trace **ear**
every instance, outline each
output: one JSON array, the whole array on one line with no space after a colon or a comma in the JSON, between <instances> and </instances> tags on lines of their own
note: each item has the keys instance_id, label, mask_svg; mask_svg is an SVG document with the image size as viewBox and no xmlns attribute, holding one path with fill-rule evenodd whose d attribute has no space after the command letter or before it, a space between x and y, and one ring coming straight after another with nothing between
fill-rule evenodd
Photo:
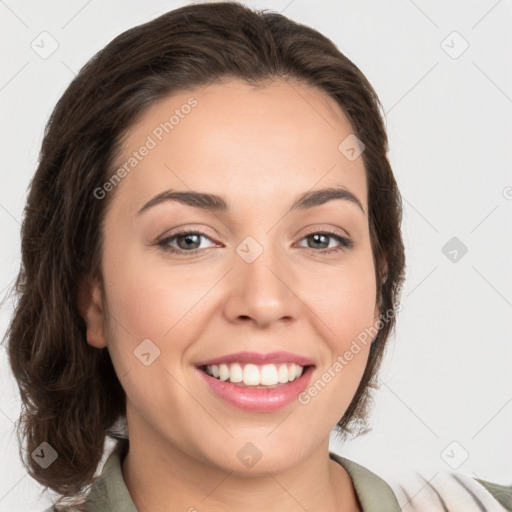
<instances>
[{"instance_id":1,"label":"ear","mask_svg":"<svg viewBox=\"0 0 512 512\"><path fill-rule=\"evenodd\" d=\"M77 300L77 304L80 314L86 323L87 343L99 349L107 346L106 336L104 326L105 313L102 298L101 286L98 281L94 281L89 278L83 278L79 285Z\"/></svg>"}]
</instances>

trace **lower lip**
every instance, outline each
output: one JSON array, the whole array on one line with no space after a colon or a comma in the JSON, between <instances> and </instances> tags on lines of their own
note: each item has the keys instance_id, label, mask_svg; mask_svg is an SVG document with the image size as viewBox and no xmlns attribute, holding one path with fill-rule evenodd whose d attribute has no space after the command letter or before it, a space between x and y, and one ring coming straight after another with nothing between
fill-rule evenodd
<instances>
[{"instance_id":1,"label":"lower lip","mask_svg":"<svg viewBox=\"0 0 512 512\"><path fill-rule=\"evenodd\" d=\"M242 387L228 381L222 381L210 376L200 369L198 370L202 377L213 392L218 396L231 405L242 410L260 412L270 412L281 409L296 400L299 394L305 390L311 378L314 369L313 365L305 368L302 375L293 381L271 388Z\"/></svg>"}]
</instances>

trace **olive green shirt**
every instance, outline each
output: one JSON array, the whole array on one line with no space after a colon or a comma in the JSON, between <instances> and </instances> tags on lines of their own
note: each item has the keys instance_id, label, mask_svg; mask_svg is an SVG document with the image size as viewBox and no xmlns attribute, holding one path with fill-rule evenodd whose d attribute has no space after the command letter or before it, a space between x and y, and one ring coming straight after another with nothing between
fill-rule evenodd
<instances>
[{"instance_id":1,"label":"olive green shirt","mask_svg":"<svg viewBox=\"0 0 512 512\"><path fill-rule=\"evenodd\" d=\"M128 447L127 441L118 441L117 445L107 459L100 476L93 483L87 498L87 512L138 512L123 479L122 470L122 462ZM352 481L363 512L402 512L393 489L380 477L361 465L355 462L330 452L331 459L342 465L349 475ZM491 494L494 508L492 510L501 510L499 503L507 511L512 511L512 486L502 486L473 478L475 485L482 486ZM476 493L460 482L459 491L464 499L474 502L475 510L480 510L484 512L488 510L480 501ZM442 496L438 495L438 502L435 510L446 510ZM458 509L452 512L467 512ZM44 512L51 512L55 509L51 508Z\"/></svg>"}]
</instances>

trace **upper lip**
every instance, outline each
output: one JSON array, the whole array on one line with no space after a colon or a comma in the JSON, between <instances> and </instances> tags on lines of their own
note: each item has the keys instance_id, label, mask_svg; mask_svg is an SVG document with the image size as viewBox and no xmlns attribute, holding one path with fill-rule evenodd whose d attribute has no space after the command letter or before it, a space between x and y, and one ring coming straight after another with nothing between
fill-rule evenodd
<instances>
[{"instance_id":1,"label":"upper lip","mask_svg":"<svg viewBox=\"0 0 512 512\"><path fill-rule=\"evenodd\" d=\"M246 351L241 352L233 353L217 357L197 363L197 367L216 365L226 363L235 363L235 362L247 364L251 363L263 365L264 364L287 363L294 363L300 366L309 366L315 363L309 358L288 352L282 351L267 353L262 353Z\"/></svg>"}]
</instances>

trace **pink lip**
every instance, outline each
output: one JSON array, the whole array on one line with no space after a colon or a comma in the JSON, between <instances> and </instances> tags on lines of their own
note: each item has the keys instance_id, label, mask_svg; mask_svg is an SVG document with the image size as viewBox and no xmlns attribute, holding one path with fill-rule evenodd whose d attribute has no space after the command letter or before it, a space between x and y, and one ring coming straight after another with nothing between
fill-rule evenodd
<instances>
[{"instance_id":1,"label":"pink lip","mask_svg":"<svg viewBox=\"0 0 512 512\"><path fill-rule=\"evenodd\" d=\"M311 359L288 352L283 351L268 353L268 354L245 351L234 353L197 363L196 367L215 365L225 363L231 363L238 362L246 364L252 363L261 365L266 364L273 364L290 362L302 366L310 366L315 364Z\"/></svg>"},{"instance_id":2,"label":"pink lip","mask_svg":"<svg viewBox=\"0 0 512 512\"><path fill-rule=\"evenodd\" d=\"M242 387L228 381L221 381L218 379L210 376L200 369L198 371L209 387L216 395L234 407L247 411L262 412L271 412L282 408L288 405L297 399L297 396L305 390L311 378L314 368L313 366L307 366L304 370L301 376L293 381L270 388Z\"/></svg>"}]
</instances>

